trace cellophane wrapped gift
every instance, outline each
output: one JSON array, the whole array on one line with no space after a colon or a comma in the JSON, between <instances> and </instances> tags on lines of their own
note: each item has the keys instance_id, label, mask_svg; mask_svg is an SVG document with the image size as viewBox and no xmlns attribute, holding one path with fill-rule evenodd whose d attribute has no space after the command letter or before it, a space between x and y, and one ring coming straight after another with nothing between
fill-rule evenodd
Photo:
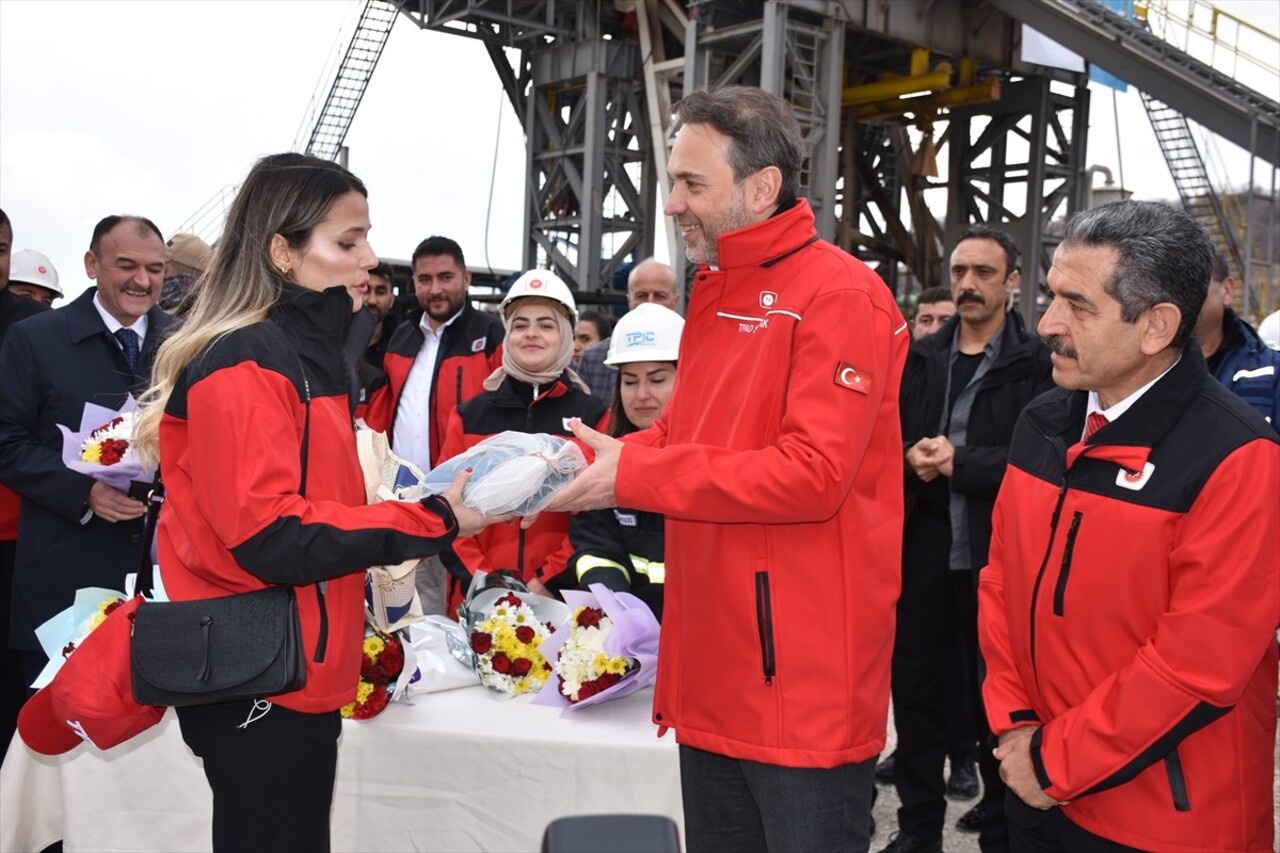
<instances>
[{"instance_id":1,"label":"cellophane wrapped gift","mask_svg":"<svg viewBox=\"0 0 1280 853\"><path fill-rule=\"evenodd\" d=\"M440 464L427 475L423 484L426 491L433 494L443 493L462 470L471 467L473 472L463 491L463 502L470 508L484 515L514 514L524 516L538 513L587 466L585 456L575 443L559 436L506 431L487 438L460 454Z\"/></svg>"},{"instance_id":2,"label":"cellophane wrapped gift","mask_svg":"<svg viewBox=\"0 0 1280 853\"><path fill-rule=\"evenodd\" d=\"M542 645L542 652L552 664L551 687L540 692L534 703L562 708L564 713L628 695L653 682L656 675L660 626L654 614L641 599L628 593L612 591L600 584L590 584L588 591L568 590L563 595L572 612L567 630L557 632Z\"/></svg>"},{"instance_id":3,"label":"cellophane wrapped gift","mask_svg":"<svg viewBox=\"0 0 1280 853\"><path fill-rule=\"evenodd\" d=\"M539 691L551 676L551 667L539 649L547 639L564 629L569 617L569 610L565 604L554 599L531 593L519 579L506 572L477 572L459 613L459 620L466 633L466 648L455 642L450 648L458 658L471 666L485 686L504 698Z\"/></svg>"}]
</instances>

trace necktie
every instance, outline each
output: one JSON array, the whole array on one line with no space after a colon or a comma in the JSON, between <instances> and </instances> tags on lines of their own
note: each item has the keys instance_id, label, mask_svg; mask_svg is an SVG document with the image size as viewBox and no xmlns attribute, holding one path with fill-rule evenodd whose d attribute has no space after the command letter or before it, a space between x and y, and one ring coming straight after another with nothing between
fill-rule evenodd
<instances>
[{"instance_id":1,"label":"necktie","mask_svg":"<svg viewBox=\"0 0 1280 853\"><path fill-rule=\"evenodd\" d=\"M132 329L121 328L116 331L114 335L121 345L125 359L132 373L137 374L140 352L139 336Z\"/></svg>"},{"instance_id":2,"label":"necktie","mask_svg":"<svg viewBox=\"0 0 1280 853\"><path fill-rule=\"evenodd\" d=\"M1087 442L1094 433L1105 425L1109 423L1109 420L1099 412L1088 413L1083 440Z\"/></svg>"}]
</instances>

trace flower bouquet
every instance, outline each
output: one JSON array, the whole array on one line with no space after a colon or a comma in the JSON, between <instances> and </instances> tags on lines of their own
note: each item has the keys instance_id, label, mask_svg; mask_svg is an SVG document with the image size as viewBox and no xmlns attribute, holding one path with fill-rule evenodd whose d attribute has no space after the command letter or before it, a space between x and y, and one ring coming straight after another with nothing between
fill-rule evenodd
<instances>
[{"instance_id":1,"label":"flower bouquet","mask_svg":"<svg viewBox=\"0 0 1280 853\"><path fill-rule=\"evenodd\" d=\"M505 697L539 691L549 678L552 669L540 649L544 641L562 628L568 620L568 609L562 602L528 592L523 583L506 573L477 572L459 615L467 636L468 647L462 650L451 647L456 656L470 664L485 686Z\"/></svg>"},{"instance_id":2,"label":"flower bouquet","mask_svg":"<svg viewBox=\"0 0 1280 853\"><path fill-rule=\"evenodd\" d=\"M577 444L558 436L507 431L489 437L433 469L422 482L427 493L442 494L463 469L470 467L473 472L463 491L463 502L470 508L485 515L513 514L524 516L538 513L588 465L584 456Z\"/></svg>"},{"instance_id":3,"label":"flower bouquet","mask_svg":"<svg viewBox=\"0 0 1280 853\"><path fill-rule=\"evenodd\" d=\"M137 403L130 395L120 410L115 410L91 403L85 403L78 431L59 424L58 428L63 436L62 461L67 468L90 476L124 492L129 492L131 483L150 485L154 478L155 468L140 461L133 445Z\"/></svg>"},{"instance_id":4,"label":"flower bouquet","mask_svg":"<svg viewBox=\"0 0 1280 853\"><path fill-rule=\"evenodd\" d=\"M355 700L340 708L341 717L367 721L382 712L392 700L403 693L403 688L411 679L402 678L406 668L405 652L400 639L395 633L383 633L367 625L362 645L361 669ZM404 684L397 690L397 684L402 680Z\"/></svg>"},{"instance_id":5,"label":"flower bouquet","mask_svg":"<svg viewBox=\"0 0 1280 853\"><path fill-rule=\"evenodd\" d=\"M120 591L91 587L77 590L73 604L44 622L35 631L37 639L50 662L30 686L35 689L42 688L50 682L66 660L92 631L102 624L113 611L125 603L129 596Z\"/></svg>"},{"instance_id":6,"label":"flower bouquet","mask_svg":"<svg viewBox=\"0 0 1280 853\"><path fill-rule=\"evenodd\" d=\"M538 704L562 707L566 712L607 700L623 697L652 682L656 676L659 624L650 609L638 598L628 593L614 592L599 584L591 584L588 592L570 590L563 593L566 601L574 608L568 631L560 632L543 645L543 653L552 661L557 689L543 691L534 701Z\"/></svg>"}]
</instances>

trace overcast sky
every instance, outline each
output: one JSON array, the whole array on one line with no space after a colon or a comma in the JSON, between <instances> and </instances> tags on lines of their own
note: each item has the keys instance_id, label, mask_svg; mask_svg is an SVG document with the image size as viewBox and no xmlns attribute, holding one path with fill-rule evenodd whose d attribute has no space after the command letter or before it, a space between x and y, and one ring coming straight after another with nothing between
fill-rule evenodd
<instances>
[{"instance_id":1,"label":"overcast sky","mask_svg":"<svg viewBox=\"0 0 1280 853\"><path fill-rule=\"evenodd\" d=\"M0 205L14 222L16 248L35 248L51 256L69 299L88 286L82 260L94 223L111 212L151 216L167 237L223 189L239 182L259 156L290 149L321 76L337 48L338 29L363 5L357 0L0 0ZM521 264L521 211L524 153L522 134L480 43L467 38L420 31L403 16L397 23L348 136L351 168L369 185L374 247L382 256L408 258L419 239L438 232L461 242L470 265L516 270ZM1125 182L1141 198L1172 198L1175 190L1157 150L1135 90L1118 96ZM1094 86L1089 160L1119 170L1110 90ZM1226 0L1220 3L1274 31L1280 29L1280 0ZM1225 141L1217 143L1235 184L1247 177L1247 158Z\"/></svg>"}]
</instances>

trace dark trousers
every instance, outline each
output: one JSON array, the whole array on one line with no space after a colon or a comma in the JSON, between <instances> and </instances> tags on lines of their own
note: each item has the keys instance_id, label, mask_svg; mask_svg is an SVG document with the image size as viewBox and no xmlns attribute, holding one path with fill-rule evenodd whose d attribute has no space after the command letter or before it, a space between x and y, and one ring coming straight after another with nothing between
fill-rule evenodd
<instances>
[{"instance_id":1,"label":"dark trousers","mask_svg":"<svg viewBox=\"0 0 1280 853\"><path fill-rule=\"evenodd\" d=\"M960 657L975 675L953 674L963 686L970 717L980 725L979 733L986 735L985 713L982 708L978 672L976 572L949 570L950 520L945 507L920 508L912 517L909 535L904 537L902 587L897 609L897 624L892 666L892 692L897 743L894 773L901 804L898 813L898 828L928 842L941 838L946 811L944 763L953 740L948 711L948 668ZM979 763L985 785L984 804L990 795L1002 798L1004 788L979 749ZM983 850L1001 849L995 844Z\"/></svg>"},{"instance_id":2,"label":"dark trousers","mask_svg":"<svg viewBox=\"0 0 1280 853\"><path fill-rule=\"evenodd\" d=\"M867 851L869 846L870 811L875 759L828 769L792 768L726 757L681 745L680 760L686 845L690 853L803 853L807 851Z\"/></svg>"},{"instance_id":3,"label":"dark trousers","mask_svg":"<svg viewBox=\"0 0 1280 853\"><path fill-rule=\"evenodd\" d=\"M10 647L8 643L16 540L0 540L0 766L3 761L16 727L17 716L29 693L28 686L31 681L25 681L21 652Z\"/></svg>"},{"instance_id":4,"label":"dark trousers","mask_svg":"<svg viewBox=\"0 0 1280 853\"><path fill-rule=\"evenodd\" d=\"M274 705L265 715L242 728L254 704L250 701L220 704L176 709L183 739L204 764L204 770L213 794L213 850L220 853L250 850L292 851L318 853L330 849L330 810L336 773L337 741L342 727L339 713L305 714Z\"/></svg>"},{"instance_id":5,"label":"dark trousers","mask_svg":"<svg viewBox=\"0 0 1280 853\"><path fill-rule=\"evenodd\" d=\"M1016 853L1137 853L1137 849L1114 842L1091 833L1070 821L1059 807L1043 811L1026 805L1012 792L1007 793L1005 808L1008 821L1010 850Z\"/></svg>"}]
</instances>

